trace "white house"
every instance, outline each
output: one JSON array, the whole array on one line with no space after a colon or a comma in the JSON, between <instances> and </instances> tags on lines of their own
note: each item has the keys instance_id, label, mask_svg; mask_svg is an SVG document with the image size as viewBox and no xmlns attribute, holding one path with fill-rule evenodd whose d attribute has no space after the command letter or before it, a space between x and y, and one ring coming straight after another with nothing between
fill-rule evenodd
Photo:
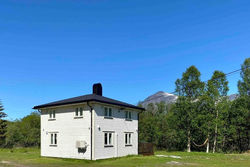
<instances>
[{"instance_id":1,"label":"white house","mask_svg":"<svg viewBox=\"0 0 250 167\"><path fill-rule=\"evenodd\" d=\"M79 159L86 159L93 160L124 156L132 154L138 154L138 123L139 113L145 109L136 106L112 99L102 96L102 88L101 84L93 84L93 94L86 95L67 99L36 106L33 108L39 110L41 114L41 156L52 157L74 158Z\"/></svg>"}]
</instances>

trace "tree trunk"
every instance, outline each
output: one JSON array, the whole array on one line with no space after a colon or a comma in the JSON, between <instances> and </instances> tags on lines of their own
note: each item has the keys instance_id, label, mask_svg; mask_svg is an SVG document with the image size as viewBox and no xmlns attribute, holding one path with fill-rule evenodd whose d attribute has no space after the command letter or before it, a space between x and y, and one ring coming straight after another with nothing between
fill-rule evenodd
<instances>
[{"instance_id":1,"label":"tree trunk","mask_svg":"<svg viewBox=\"0 0 250 167\"><path fill-rule=\"evenodd\" d=\"M215 153L217 140L218 126L217 128L218 116L218 110L216 110L216 122L215 131L214 142L213 149L213 153Z\"/></svg>"},{"instance_id":2,"label":"tree trunk","mask_svg":"<svg viewBox=\"0 0 250 167\"><path fill-rule=\"evenodd\" d=\"M206 150L206 153L209 153L209 133L207 137L208 138Z\"/></svg>"},{"instance_id":3,"label":"tree trunk","mask_svg":"<svg viewBox=\"0 0 250 167\"><path fill-rule=\"evenodd\" d=\"M224 150L226 139L225 133L226 131L226 127L224 126L223 136L222 143L222 149Z\"/></svg>"},{"instance_id":4,"label":"tree trunk","mask_svg":"<svg viewBox=\"0 0 250 167\"><path fill-rule=\"evenodd\" d=\"M188 130L188 139L187 148L187 152L191 152L191 141L190 130Z\"/></svg>"},{"instance_id":5,"label":"tree trunk","mask_svg":"<svg viewBox=\"0 0 250 167\"><path fill-rule=\"evenodd\" d=\"M224 149L226 138L224 134L222 141L222 148Z\"/></svg>"}]
</instances>

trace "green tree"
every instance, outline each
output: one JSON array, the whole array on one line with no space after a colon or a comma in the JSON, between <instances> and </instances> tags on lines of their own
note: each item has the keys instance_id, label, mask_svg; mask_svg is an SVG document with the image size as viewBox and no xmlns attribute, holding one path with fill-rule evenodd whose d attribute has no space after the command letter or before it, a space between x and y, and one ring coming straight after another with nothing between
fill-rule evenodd
<instances>
[{"instance_id":1,"label":"green tree","mask_svg":"<svg viewBox=\"0 0 250 167\"><path fill-rule=\"evenodd\" d=\"M177 92L179 96L181 96L189 98L189 100L195 100L201 95L203 90L204 90L204 84L200 79L201 74L200 73L198 69L194 66L191 66L182 74L182 78L181 79L177 79L175 83L176 85L176 92Z\"/></svg>"},{"instance_id":2,"label":"green tree","mask_svg":"<svg viewBox=\"0 0 250 167\"><path fill-rule=\"evenodd\" d=\"M196 133L195 138L196 136L195 141L203 142L203 144L198 145L193 142L196 147L202 147L206 145L206 150L207 154L209 151L210 145L210 139L213 127L214 121L214 115L215 107L214 102L211 97L206 94L203 94L199 99L197 103L197 109L198 111L195 119L194 120L194 128Z\"/></svg>"},{"instance_id":3,"label":"green tree","mask_svg":"<svg viewBox=\"0 0 250 167\"><path fill-rule=\"evenodd\" d=\"M156 144L156 120L152 113L146 111L140 114L139 129L139 138L140 142L148 142Z\"/></svg>"},{"instance_id":4,"label":"green tree","mask_svg":"<svg viewBox=\"0 0 250 167\"><path fill-rule=\"evenodd\" d=\"M6 135L6 141L5 145L8 147L19 147L23 146L23 140L24 136L22 134L20 130L20 120L16 120L12 122L8 122L7 130Z\"/></svg>"},{"instance_id":5,"label":"green tree","mask_svg":"<svg viewBox=\"0 0 250 167\"><path fill-rule=\"evenodd\" d=\"M213 74L213 75L209 81L208 81L207 85L207 89L206 94L212 99L213 103L217 105L222 101L223 101L223 98L226 98L228 90L229 90L228 86L228 82L226 78L226 76L223 72L219 71L215 71ZM218 130L218 125L219 119L218 121L219 113L219 108L215 108L216 112L215 121L214 141L213 146L213 154L215 151L217 142Z\"/></svg>"},{"instance_id":6,"label":"green tree","mask_svg":"<svg viewBox=\"0 0 250 167\"><path fill-rule=\"evenodd\" d=\"M229 113L231 109L231 104L233 103L226 98L222 98L219 102L215 107L216 111L219 111L218 119L212 119L215 120L214 124L216 125L217 122L217 130L218 128L217 135L217 151L225 151L225 153L228 149L226 143L228 139L228 135L230 130L229 131L230 124L229 117L230 117ZM217 112L216 112L216 116L217 116ZM215 125L214 127L216 127Z\"/></svg>"},{"instance_id":7,"label":"green tree","mask_svg":"<svg viewBox=\"0 0 250 167\"><path fill-rule=\"evenodd\" d=\"M244 95L250 96L250 58L247 58L241 66L241 75L240 73L242 80L238 81L238 86L239 94L242 96L246 96Z\"/></svg>"},{"instance_id":8,"label":"green tree","mask_svg":"<svg viewBox=\"0 0 250 167\"><path fill-rule=\"evenodd\" d=\"M201 82L200 77L201 75L199 71L195 66L191 66L182 74L182 78L181 79L177 79L175 83L176 85L176 92L178 93L179 97L176 103L175 113L178 118L181 119L179 127L186 131L187 139L187 151L191 153L191 139L192 133L191 135L192 128L192 124L194 120L196 113L196 105L195 103L197 99L202 93L204 89L204 84L205 83Z\"/></svg>"},{"instance_id":9,"label":"green tree","mask_svg":"<svg viewBox=\"0 0 250 167\"><path fill-rule=\"evenodd\" d=\"M229 132L227 141L228 141L227 147L228 146L232 151L235 150L241 152L246 151L250 149L250 99L245 96L240 96L240 97L236 99L233 103L231 108L229 112L229 116L228 121L229 119L229 125L228 132Z\"/></svg>"},{"instance_id":10,"label":"green tree","mask_svg":"<svg viewBox=\"0 0 250 167\"><path fill-rule=\"evenodd\" d=\"M6 142L5 141L7 126L7 121L3 119L8 116L7 115L7 114L3 112L4 109L2 104L1 103L0 101L0 146L4 146L2 145Z\"/></svg>"},{"instance_id":11,"label":"green tree","mask_svg":"<svg viewBox=\"0 0 250 167\"><path fill-rule=\"evenodd\" d=\"M237 98L233 103L229 113L229 118L228 118L230 126L229 131L230 132L228 136L229 140L229 145L233 146L232 150L236 150L241 152L250 149L249 147L250 143L250 58L247 58L241 66L241 80L238 81L238 89L240 97Z\"/></svg>"},{"instance_id":12,"label":"green tree","mask_svg":"<svg viewBox=\"0 0 250 167\"><path fill-rule=\"evenodd\" d=\"M25 117L20 120L16 120L12 122L9 122L6 135L6 146L10 147L19 146L27 147L30 146L39 146L40 144L40 117L39 113L35 112L34 112L29 115Z\"/></svg>"},{"instance_id":13,"label":"green tree","mask_svg":"<svg viewBox=\"0 0 250 167\"><path fill-rule=\"evenodd\" d=\"M178 98L173 110L174 110L174 115L173 119L176 120L175 124L176 124L178 131L179 129L178 136L184 135L185 136L185 140L184 140L187 144L186 143L187 151L190 152L191 150L191 126L193 115L192 109L193 111L192 105L190 100L187 100L187 98L181 96Z\"/></svg>"},{"instance_id":14,"label":"green tree","mask_svg":"<svg viewBox=\"0 0 250 167\"><path fill-rule=\"evenodd\" d=\"M40 144L40 117L39 113L35 112L34 112L29 115L23 118L22 119L20 123L20 130L23 137L24 135L23 141L23 145L26 146L39 146Z\"/></svg>"},{"instance_id":15,"label":"green tree","mask_svg":"<svg viewBox=\"0 0 250 167\"><path fill-rule=\"evenodd\" d=\"M166 103L162 101L162 102L156 104L157 108L157 113L159 114L163 114L167 112L167 107Z\"/></svg>"}]
</instances>

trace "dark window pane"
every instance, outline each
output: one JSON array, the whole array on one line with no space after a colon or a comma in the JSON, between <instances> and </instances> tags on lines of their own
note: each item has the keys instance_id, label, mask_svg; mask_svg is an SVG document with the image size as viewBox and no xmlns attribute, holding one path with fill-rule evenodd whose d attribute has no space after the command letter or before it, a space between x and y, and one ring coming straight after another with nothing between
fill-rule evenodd
<instances>
[{"instance_id":1,"label":"dark window pane","mask_svg":"<svg viewBox=\"0 0 250 167\"><path fill-rule=\"evenodd\" d=\"M109 115L111 118L112 114L112 108L109 108Z\"/></svg>"},{"instance_id":2,"label":"dark window pane","mask_svg":"<svg viewBox=\"0 0 250 167\"><path fill-rule=\"evenodd\" d=\"M78 108L76 108L75 111L75 115L78 116Z\"/></svg>"},{"instance_id":3,"label":"dark window pane","mask_svg":"<svg viewBox=\"0 0 250 167\"><path fill-rule=\"evenodd\" d=\"M54 137L54 143L56 146L57 142L57 134L55 132Z\"/></svg>"},{"instance_id":4,"label":"dark window pane","mask_svg":"<svg viewBox=\"0 0 250 167\"><path fill-rule=\"evenodd\" d=\"M51 144L53 144L53 134L51 134Z\"/></svg>"},{"instance_id":5,"label":"dark window pane","mask_svg":"<svg viewBox=\"0 0 250 167\"><path fill-rule=\"evenodd\" d=\"M53 118L55 118L55 109L53 112Z\"/></svg>"},{"instance_id":6,"label":"dark window pane","mask_svg":"<svg viewBox=\"0 0 250 167\"><path fill-rule=\"evenodd\" d=\"M128 143L131 144L131 133L129 133L129 138Z\"/></svg>"},{"instance_id":7,"label":"dark window pane","mask_svg":"<svg viewBox=\"0 0 250 167\"><path fill-rule=\"evenodd\" d=\"M105 107L105 111L104 116L108 116L108 108Z\"/></svg>"},{"instance_id":8,"label":"dark window pane","mask_svg":"<svg viewBox=\"0 0 250 167\"><path fill-rule=\"evenodd\" d=\"M83 114L83 110L84 109L80 108L80 116L84 115Z\"/></svg>"},{"instance_id":9,"label":"dark window pane","mask_svg":"<svg viewBox=\"0 0 250 167\"><path fill-rule=\"evenodd\" d=\"M105 133L104 136L104 144L107 145L108 143L107 139L108 141L107 133Z\"/></svg>"}]
</instances>

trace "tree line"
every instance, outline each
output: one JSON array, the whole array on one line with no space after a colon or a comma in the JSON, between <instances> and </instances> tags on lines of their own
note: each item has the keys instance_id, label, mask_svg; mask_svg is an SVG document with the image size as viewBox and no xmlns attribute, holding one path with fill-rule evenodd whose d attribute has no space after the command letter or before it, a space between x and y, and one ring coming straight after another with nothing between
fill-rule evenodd
<instances>
[{"instance_id":1,"label":"tree line","mask_svg":"<svg viewBox=\"0 0 250 167\"><path fill-rule=\"evenodd\" d=\"M189 67L182 75L182 77L175 82L178 98L176 102L172 104L166 104L163 102L156 104L148 104L146 111L140 114L139 129L139 138L140 142L152 142L158 149L177 150L197 151L216 152L243 152L250 149L250 58L247 58L242 65L240 74L241 78L238 82L238 94L236 99L232 101L229 100L227 95L229 90L226 74L220 71L214 71L211 79L206 82L202 82L200 78L201 74L198 69L194 66Z\"/></svg>"},{"instance_id":2,"label":"tree line","mask_svg":"<svg viewBox=\"0 0 250 167\"><path fill-rule=\"evenodd\" d=\"M0 147L6 147L10 148L15 147L39 147L40 145L40 114L37 112L33 112L27 116L21 119L18 119L14 121L8 121L4 119L8 115L3 112L3 107L4 106L0 105Z\"/></svg>"}]
</instances>

